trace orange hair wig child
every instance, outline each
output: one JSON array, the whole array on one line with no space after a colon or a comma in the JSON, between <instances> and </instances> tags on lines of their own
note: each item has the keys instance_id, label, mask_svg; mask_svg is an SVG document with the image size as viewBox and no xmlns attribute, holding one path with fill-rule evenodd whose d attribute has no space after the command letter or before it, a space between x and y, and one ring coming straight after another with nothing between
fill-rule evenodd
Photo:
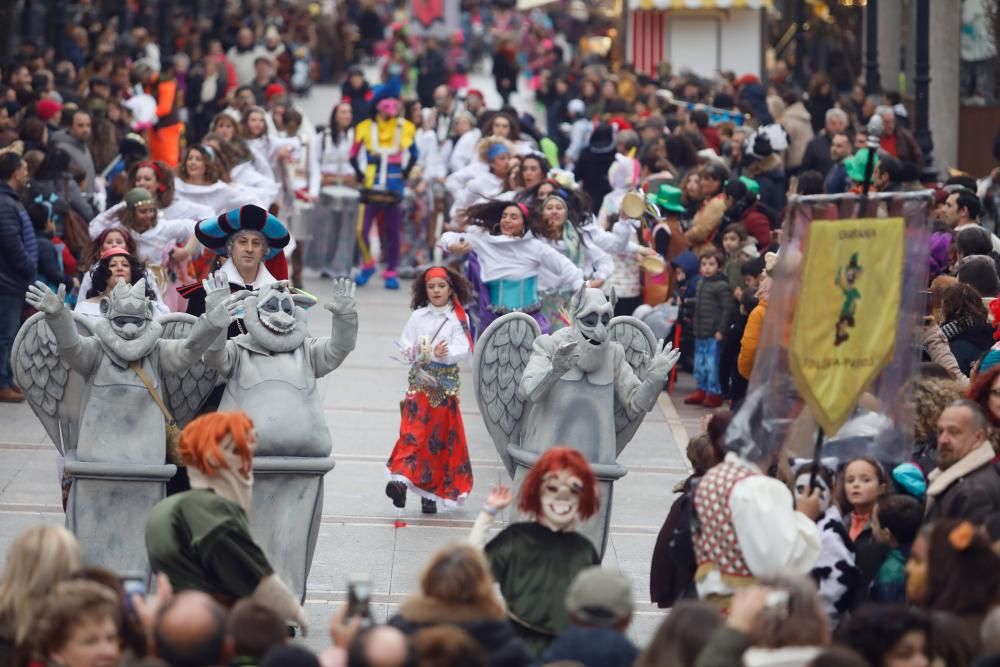
<instances>
[{"instance_id":1,"label":"orange hair wig child","mask_svg":"<svg viewBox=\"0 0 1000 667\"><path fill-rule=\"evenodd\" d=\"M207 476L214 476L220 468L229 468L220 445L228 436L231 440L235 451L242 461L240 473L248 475L252 468L253 455L252 451L254 426L252 420L242 411L208 413L193 420L182 430L178 451L184 465L195 468Z\"/></svg>"},{"instance_id":2,"label":"orange hair wig child","mask_svg":"<svg viewBox=\"0 0 1000 667\"><path fill-rule=\"evenodd\" d=\"M596 478L587 460L577 450L567 447L554 447L542 455L532 467L522 482L518 506L521 511L537 516L541 514L541 487L547 475L565 469L580 479L583 485L579 506L580 517L585 520L595 514L599 509L600 501Z\"/></svg>"}]
</instances>

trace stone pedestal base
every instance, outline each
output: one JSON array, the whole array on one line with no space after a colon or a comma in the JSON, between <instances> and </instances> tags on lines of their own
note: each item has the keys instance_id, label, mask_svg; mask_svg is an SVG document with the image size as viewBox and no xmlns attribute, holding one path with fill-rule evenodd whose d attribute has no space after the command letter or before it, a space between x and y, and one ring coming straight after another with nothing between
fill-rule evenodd
<instances>
[{"instance_id":1,"label":"stone pedestal base","mask_svg":"<svg viewBox=\"0 0 1000 667\"><path fill-rule=\"evenodd\" d=\"M104 567L123 577L142 578L149 582L151 576L145 543L145 530L150 511L166 495L166 482L177 472L173 464L125 464L84 462L76 460L71 453L65 460L65 470L73 479L66 515L66 527L76 535L81 545L82 559L85 564Z\"/></svg>"},{"instance_id":2,"label":"stone pedestal base","mask_svg":"<svg viewBox=\"0 0 1000 667\"><path fill-rule=\"evenodd\" d=\"M251 527L255 540L261 545L274 569L294 593L304 602L306 593L306 585L318 535L323 503L323 476L335 466L334 458L284 457L259 456L254 458L254 475L253 502L250 514Z\"/></svg>"},{"instance_id":3,"label":"stone pedestal base","mask_svg":"<svg viewBox=\"0 0 1000 667\"><path fill-rule=\"evenodd\" d=\"M592 541L602 560L607 544L612 504L614 482L627 474L627 469L617 463L607 464L599 464L591 463L591 467L598 481L600 505L597 513L589 519L577 525L577 531ZM508 451L516 466L513 481L513 491L515 499L519 497L521 484L530 469L539 458L539 454L529 452L509 444ZM521 513L516 507L516 499L513 504L512 521L525 521L535 519Z\"/></svg>"}]
</instances>

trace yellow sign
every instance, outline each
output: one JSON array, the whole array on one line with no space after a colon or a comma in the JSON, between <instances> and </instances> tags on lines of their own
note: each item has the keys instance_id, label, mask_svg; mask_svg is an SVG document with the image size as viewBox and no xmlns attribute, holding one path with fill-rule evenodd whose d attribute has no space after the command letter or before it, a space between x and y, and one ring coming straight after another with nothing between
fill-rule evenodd
<instances>
[{"instance_id":1,"label":"yellow sign","mask_svg":"<svg viewBox=\"0 0 1000 667\"><path fill-rule=\"evenodd\" d=\"M835 434L851 414L860 395L893 357L898 321L903 270L905 224L902 218L867 219L813 221L808 228L798 301L795 311L789 348L791 370L796 387L820 425L829 436Z\"/></svg>"}]
</instances>

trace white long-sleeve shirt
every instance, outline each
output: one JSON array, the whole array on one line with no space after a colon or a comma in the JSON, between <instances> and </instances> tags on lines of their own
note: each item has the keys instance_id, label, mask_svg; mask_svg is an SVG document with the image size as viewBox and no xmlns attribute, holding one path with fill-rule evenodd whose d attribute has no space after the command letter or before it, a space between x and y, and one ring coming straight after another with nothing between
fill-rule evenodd
<instances>
[{"instance_id":1,"label":"white long-sleeve shirt","mask_svg":"<svg viewBox=\"0 0 1000 667\"><path fill-rule=\"evenodd\" d=\"M131 236L136 243L137 257L143 264L159 264L163 262L165 251L174 243L185 243L194 235L194 231L197 220L191 219L165 219L162 211L158 211L156 225L141 233L134 230L129 230ZM116 214L108 216L100 216L91 221L89 229L90 236L95 239L107 228L117 226L125 227ZM112 209L118 211L123 207L119 206Z\"/></svg>"},{"instance_id":2,"label":"white long-sleeve shirt","mask_svg":"<svg viewBox=\"0 0 1000 667\"><path fill-rule=\"evenodd\" d=\"M497 199L504 191L504 184L503 180L488 170L476 174L457 194L452 209L452 216L456 211L490 199Z\"/></svg>"},{"instance_id":3,"label":"white long-sleeve shirt","mask_svg":"<svg viewBox=\"0 0 1000 667\"><path fill-rule=\"evenodd\" d=\"M736 483L732 488L729 504L734 529L745 563L755 578L782 573L808 574L814 566L821 552L821 540L817 524L802 513L796 511L792 494L786 485L764 474L755 474ZM696 584L700 598L710 595L730 595L735 591L723 581L719 570L712 570L704 580ZM725 461L750 468L759 473L758 467L732 453L728 453Z\"/></svg>"},{"instance_id":4,"label":"white long-sleeve shirt","mask_svg":"<svg viewBox=\"0 0 1000 667\"><path fill-rule=\"evenodd\" d=\"M275 180L273 175L269 178L258 171L250 160L234 167L230 171L231 182L245 189L253 191L267 204L266 208L270 206L278 197L280 190L280 183Z\"/></svg>"},{"instance_id":5,"label":"white long-sleeve shirt","mask_svg":"<svg viewBox=\"0 0 1000 667\"><path fill-rule=\"evenodd\" d=\"M460 136L455 140L448 157L448 166L449 172L454 173L461 170L477 160L476 147L479 141L483 137L481 131L477 128L473 128Z\"/></svg>"},{"instance_id":6,"label":"white long-sleeve shirt","mask_svg":"<svg viewBox=\"0 0 1000 667\"><path fill-rule=\"evenodd\" d=\"M503 279L521 280L539 275L542 269L546 270L558 288L578 289L583 281L582 271L567 258L551 246L538 240L529 233L522 237L512 237L490 234L480 227L471 227L464 232L444 232L437 243L446 252L449 245L465 239L477 253L480 267L480 279L486 282Z\"/></svg>"},{"instance_id":7,"label":"white long-sleeve shirt","mask_svg":"<svg viewBox=\"0 0 1000 667\"><path fill-rule=\"evenodd\" d=\"M457 203L460 200L464 201L467 195L467 185L480 174L489 174L489 167L483 162L474 160L461 169L452 173L446 178L445 187L451 195L456 204L452 206L451 213L453 217L456 210L465 206L458 206Z\"/></svg>"},{"instance_id":8,"label":"white long-sleeve shirt","mask_svg":"<svg viewBox=\"0 0 1000 667\"><path fill-rule=\"evenodd\" d=\"M322 186L322 175L347 176L354 176L354 170L350 162L350 152L354 142L354 128L349 128L342 139L338 142L334 133L326 131L317 134L309 150L308 186L310 195L318 196Z\"/></svg>"},{"instance_id":9,"label":"white long-sleeve shirt","mask_svg":"<svg viewBox=\"0 0 1000 667\"><path fill-rule=\"evenodd\" d=\"M448 174L445 163L449 146L447 141L444 145L439 145L437 136L434 130L427 130L418 130L416 134L416 142L419 156L417 163L423 170L423 178L427 180L443 178Z\"/></svg>"},{"instance_id":10,"label":"white long-sleeve shirt","mask_svg":"<svg viewBox=\"0 0 1000 667\"><path fill-rule=\"evenodd\" d=\"M192 220L196 222L217 215L211 208L176 196L169 206L159 209L160 218L170 220ZM90 221L88 230L91 239L95 239L106 229L110 227L124 227L123 223L119 219L118 214L126 205L124 200L97 215Z\"/></svg>"},{"instance_id":11,"label":"white long-sleeve shirt","mask_svg":"<svg viewBox=\"0 0 1000 667\"><path fill-rule=\"evenodd\" d=\"M422 343L422 338L426 336L429 341L432 356L434 346L441 341L447 342L448 353L444 358L435 357L431 360L445 364L456 364L471 353L468 339L451 303L439 308L432 305L416 309L407 321L399 341L400 349L409 350Z\"/></svg>"},{"instance_id":12,"label":"white long-sleeve shirt","mask_svg":"<svg viewBox=\"0 0 1000 667\"><path fill-rule=\"evenodd\" d=\"M581 240L581 270L585 279L600 279L606 281L612 277L614 270L614 263L611 256L594 243L584 231ZM543 268L538 275L538 291L554 291L566 288L559 276L552 273L547 268ZM563 240L553 241L547 239L543 241L561 254L566 255L566 244Z\"/></svg>"},{"instance_id":13,"label":"white long-sleeve shirt","mask_svg":"<svg viewBox=\"0 0 1000 667\"><path fill-rule=\"evenodd\" d=\"M230 184L220 181L210 185L189 184L177 178L175 185L177 197L206 207L213 211L213 216L248 204L255 204L266 209L269 205L258 193L244 188L238 185Z\"/></svg>"}]
</instances>

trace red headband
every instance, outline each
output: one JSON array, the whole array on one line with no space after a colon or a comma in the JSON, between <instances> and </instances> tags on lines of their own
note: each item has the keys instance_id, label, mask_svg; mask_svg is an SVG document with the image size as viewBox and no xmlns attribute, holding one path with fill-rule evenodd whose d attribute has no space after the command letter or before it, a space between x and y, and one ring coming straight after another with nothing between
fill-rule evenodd
<instances>
[{"instance_id":1,"label":"red headband","mask_svg":"<svg viewBox=\"0 0 1000 667\"><path fill-rule=\"evenodd\" d=\"M143 161L138 164L137 170L140 168L147 167L153 170L156 175L158 183L157 190L160 194L166 190L166 186L163 182L163 174L161 169L154 161Z\"/></svg>"},{"instance_id":2,"label":"red headband","mask_svg":"<svg viewBox=\"0 0 1000 667\"><path fill-rule=\"evenodd\" d=\"M451 295L454 310L457 318L469 342L470 350L473 349L473 342L467 314L459 300L455 292L451 277L445 269L441 267L433 267L426 270L424 277L424 281L425 287L427 281L434 278L438 278L446 281L453 291Z\"/></svg>"},{"instance_id":3,"label":"red headband","mask_svg":"<svg viewBox=\"0 0 1000 667\"><path fill-rule=\"evenodd\" d=\"M518 207L525 219L529 218L529 210L525 203L517 202L514 204Z\"/></svg>"}]
</instances>

